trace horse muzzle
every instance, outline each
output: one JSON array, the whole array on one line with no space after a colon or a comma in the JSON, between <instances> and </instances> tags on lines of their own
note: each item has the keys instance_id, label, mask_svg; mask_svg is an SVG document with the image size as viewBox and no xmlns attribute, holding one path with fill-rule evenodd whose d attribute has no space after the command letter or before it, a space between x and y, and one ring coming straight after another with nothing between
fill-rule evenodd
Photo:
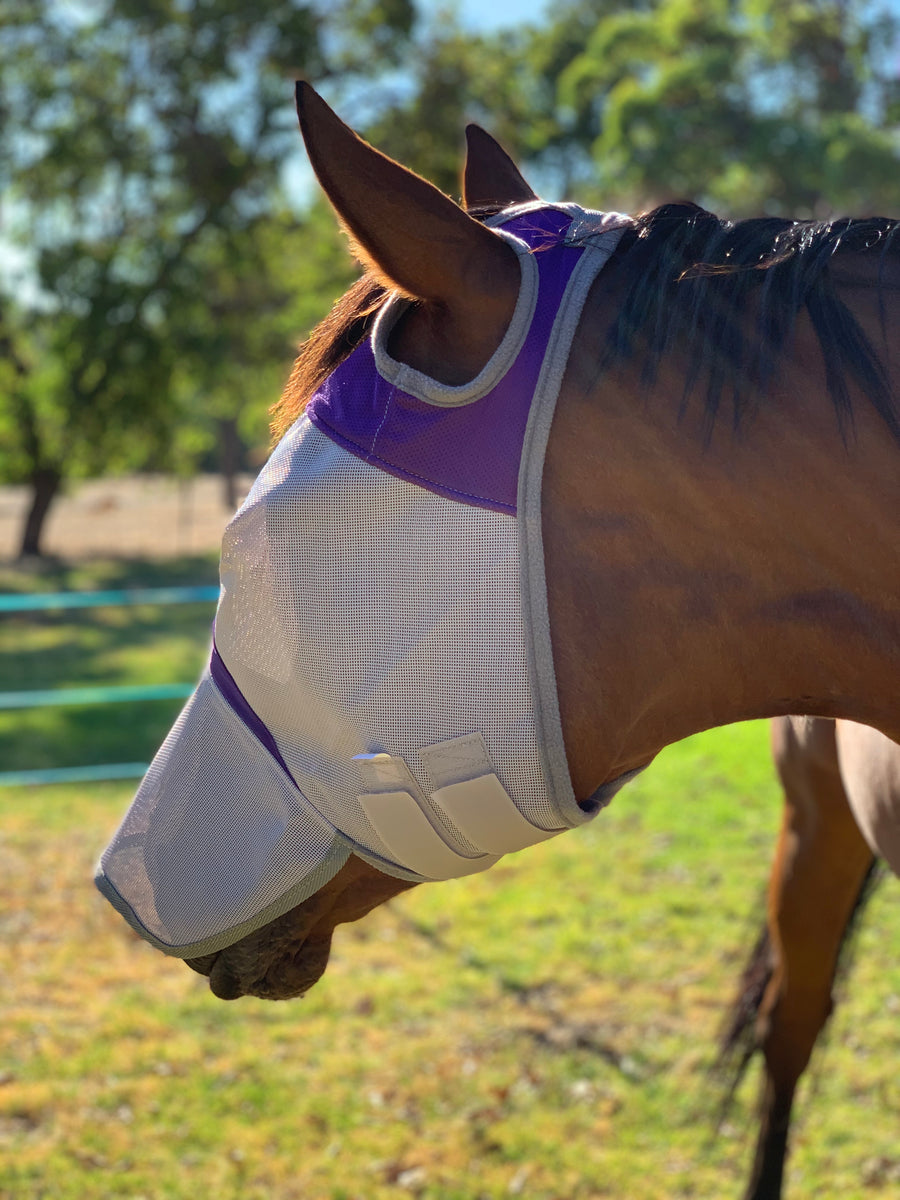
<instances>
[{"instance_id":1,"label":"horse muzzle","mask_svg":"<svg viewBox=\"0 0 900 1200\"><path fill-rule=\"evenodd\" d=\"M280 936L278 920L263 929L216 953L184 961L194 970L208 977L210 990L218 999L233 1000L247 995L269 1000L284 1000L302 996L319 980L326 970L330 954L332 931L300 939Z\"/></svg>"}]
</instances>

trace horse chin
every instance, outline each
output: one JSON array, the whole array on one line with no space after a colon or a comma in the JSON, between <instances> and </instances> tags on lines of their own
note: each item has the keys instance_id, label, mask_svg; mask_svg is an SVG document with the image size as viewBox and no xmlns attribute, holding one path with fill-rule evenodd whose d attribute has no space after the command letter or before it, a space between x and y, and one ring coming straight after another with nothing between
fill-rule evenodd
<instances>
[{"instance_id":1,"label":"horse chin","mask_svg":"<svg viewBox=\"0 0 900 1200\"><path fill-rule=\"evenodd\" d=\"M312 897L232 945L213 954L185 960L192 969L208 977L211 991L219 998L229 1000L249 995L271 1000L287 999L302 996L321 978L328 964L333 932L337 924L356 921L378 905L414 885L384 874L352 855L335 877Z\"/></svg>"},{"instance_id":2,"label":"horse chin","mask_svg":"<svg viewBox=\"0 0 900 1200\"><path fill-rule=\"evenodd\" d=\"M331 930L324 934L303 940L300 944L279 938L266 938L262 945L259 935L252 935L217 953L200 958L186 960L187 965L199 973L208 976L210 990L218 999L233 1000L248 995L269 1000L284 1000L302 996L322 977L328 964L331 946ZM271 927L267 927L264 933L272 933Z\"/></svg>"},{"instance_id":3,"label":"horse chin","mask_svg":"<svg viewBox=\"0 0 900 1200\"><path fill-rule=\"evenodd\" d=\"M239 947L232 947L216 955L210 968L201 972L208 975L210 990L218 999L231 1000L247 995L269 1000L285 1000L303 996L324 974L329 960L331 940L329 936L305 943L296 953L286 952L283 956L258 965L256 970L248 970L244 956L233 952ZM195 960L187 963L198 970Z\"/></svg>"}]
</instances>

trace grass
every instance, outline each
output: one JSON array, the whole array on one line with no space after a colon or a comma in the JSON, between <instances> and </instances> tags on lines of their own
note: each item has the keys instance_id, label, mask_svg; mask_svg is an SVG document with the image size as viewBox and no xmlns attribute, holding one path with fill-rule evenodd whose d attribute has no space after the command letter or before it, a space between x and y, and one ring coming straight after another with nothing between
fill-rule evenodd
<instances>
[{"instance_id":1,"label":"grass","mask_svg":"<svg viewBox=\"0 0 900 1200\"><path fill-rule=\"evenodd\" d=\"M4 1200L184 1200L213 1195L224 1200L506 1200L719 1198L739 1195L748 1164L755 1079L744 1084L723 1134L713 1135L720 1089L709 1073L717 1030L753 936L780 808L762 724L707 733L670 749L591 826L505 859L484 876L418 888L338 934L328 974L305 1000L274 1005L246 998L230 1006L212 998L203 979L140 942L89 885L93 862L129 800L129 786L113 785L0 790L0 1197ZM900 1171L895 1135L900 1096L896 1075L900 981L900 920L892 881L875 896L862 928L856 966L824 1050L800 1095L789 1195L878 1199L895 1195ZM104 621L71 659L69 683L101 670L122 683L148 667L188 670L190 645L200 664L209 614L190 633L171 610L153 615L132 651L124 631ZM39 621L7 643L26 663L40 663L30 642L47 628ZM85 759L85 728L63 729L62 751ZM80 624L66 636L78 645Z\"/></svg>"}]
</instances>

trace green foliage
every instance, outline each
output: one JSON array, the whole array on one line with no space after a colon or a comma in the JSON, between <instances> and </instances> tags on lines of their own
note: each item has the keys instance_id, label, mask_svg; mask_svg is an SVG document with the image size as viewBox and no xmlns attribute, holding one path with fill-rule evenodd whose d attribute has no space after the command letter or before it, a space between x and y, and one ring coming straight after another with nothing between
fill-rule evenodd
<instances>
[{"instance_id":1,"label":"green foliage","mask_svg":"<svg viewBox=\"0 0 900 1200\"><path fill-rule=\"evenodd\" d=\"M298 74L356 79L376 66L365 49L365 31L378 22L382 62L396 56L411 27L413 12L407 1L348 0L327 10L302 0L279 0L260 9L226 0L95 0L71 7L60 0L34 0L0 16L0 106L5 118L0 135L1 178L12 219L7 237L20 243L32 269L0 281L0 340L10 348L17 370L0 393L0 479L46 481L51 493L67 475L183 460L203 450L210 418L224 409L242 416L251 387L256 397L253 441L266 440L262 409L277 397L278 377L291 360L285 313L295 307L290 287L312 287L306 311L323 314L349 272L332 236L324 244L332 265L329 281L302 271L290 280L279 264L297 255L287 246L275 250L277 236L296 243L302 220L289 212L280 178L285 158L298 142L290 79Z\"/></svg>"},{"instance_id":2,"label":"green foliage","mask_svg":"<svg viewBox=\"0 0 900 1200\"><path fill-rule=\"evenodd\" d=\"M458 188L458 148L463 121L473 118L489 127L531 169L539 186L555 197L570 196L608 206L635 207L675 198L691 198L736 215L765 212L802 217L836 212L889 213L897 208L899 84L889 49L900 38L900 21L893 10L832 0L787 5L765 0L638 0L626 6L605 0L576 0L552 11L548 23L478 38L444 19L421 36L418 52L397 93L389 96L367 131L376 143L455 194Z\"/></svg>"},{"instance_id":3,"label":"green foliage","mask_svg":"<svg viewBox=\"0 0 900 1200\"><path fill-rule=\"evenodd\" d=\"M737 215L764 212L804 217L841 211L868 215L896 210L898 79L886 48L897 44L900 22L894 10L840 0L783 3L779 0L654 0L622 7L581 0L562 13L554 27L534 31L525 52L546 89L553 85L556 126L538 158L571 138L584 152L575 176L586 193L601 203L646 204L674 198L694 199ZM568 37L572 25L585 36Z\"/></svg>"},{"instance_id":4,"label":"green foliage","mask_svg":"<svg viewBox=\"0 0 900 1200\"><path fill-rule=\"evenodd\" d=\"M521 35L511 34L480 36L461 29L450 12L441 12L422 36L401 85L388 91L375 116L365 123L365 136L386 153L414 169L456 198L461 194L460 179L465 147L464 130L466 123L473 120L490 129L514 155L528 154L540 120L532 84L534 79L522 52Z\"/></svg>"},{"instance_id":5,"label":"green foliage","mask_svg":"<svg viewBox=\"0 0 900 1200\"><path fill-rule=\"evenodd\" d=\"M180 324L170 332L170 347L177 363L170 382L170 401L176 416L171 453L187 462L213 447L217 422L233 420L256 461L263 459L269 440L268 409L280 392L301 337L323 317L332 300L346 289L359 273L329 207L320 199L299 218L285 208L251 222L237 242L210 242L195 259L192 283L183 295Z\"/></svg>"}]
</instances>

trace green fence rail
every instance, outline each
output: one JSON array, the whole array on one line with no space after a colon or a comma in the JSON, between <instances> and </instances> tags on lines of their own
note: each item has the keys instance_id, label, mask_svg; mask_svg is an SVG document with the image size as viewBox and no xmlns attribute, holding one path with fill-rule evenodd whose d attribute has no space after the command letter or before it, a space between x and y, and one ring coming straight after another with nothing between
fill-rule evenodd
<instances>
[{"instance_id":1,"label":"green fence rail","mask_svg":"<svg viewBox=\"0 0 900 1200\"><path fill-rule=\"evenodd\" d=\"M31 593L27 594L7 593L0 595L0 613L56 610L108 606L160 605L217 600L219 593L218 585L129 589L82 592Z\"/></svg>"}]
</instances>

